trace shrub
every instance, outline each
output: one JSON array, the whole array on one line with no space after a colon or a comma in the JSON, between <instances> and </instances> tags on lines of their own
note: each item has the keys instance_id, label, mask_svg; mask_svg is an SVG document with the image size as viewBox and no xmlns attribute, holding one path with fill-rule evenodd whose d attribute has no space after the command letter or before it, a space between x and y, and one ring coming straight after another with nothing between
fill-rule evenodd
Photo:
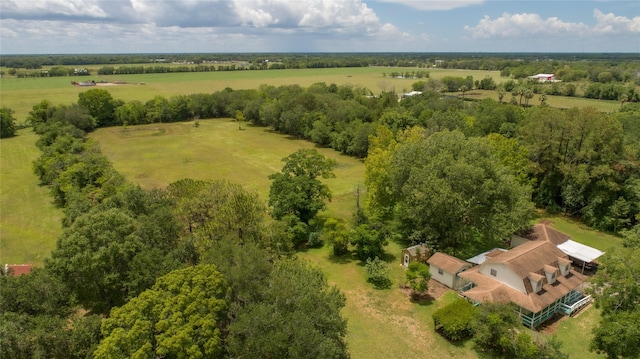
<instances>
[{"instance_id":1,"label":"shrub","mask_svg":"<svg viewBox=\"0 0 640 359\"><path fill-rule=\"evenodd\" d=\"M477 308L466 300L462 299L458 299L453 302L438 310L432 315L436 331L451 341L457 341L471 337L473 333L471 326L472 321L477 314Z\"/></svg>"},{"instance_id":2,"label":"shrub","mask_svg":"<svg viewBox=\"0 0 640 359\"><path fill-rule=\"evenodd\" d=\"M405 274L406 276L407 284L413 289L414 295L419 294L425 293L428 289L428 282L431 277L428 266L424 263L415 261L409 264L409 265Z\"/></svg>"},{"instance_id":3,"label":"shrub","mask_svg":"<svg viewBox=\"0 0 640 359\"><path fill-rule=\"evenodd\" d=\"M389 275L388 265L383 261L376 256L375 259L367 258L365 268L367 275L367 281L373 284L376 288L381 289L386 289L391 287L391 281Z\"/></svg>"}]
</instances>

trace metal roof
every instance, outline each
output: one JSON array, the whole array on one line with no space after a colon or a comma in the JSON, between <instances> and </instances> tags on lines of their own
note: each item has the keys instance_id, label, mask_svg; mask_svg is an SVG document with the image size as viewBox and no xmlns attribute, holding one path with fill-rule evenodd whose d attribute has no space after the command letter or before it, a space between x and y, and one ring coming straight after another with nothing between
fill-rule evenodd
<instances>
[{"instance_id":1,"label":"metal roof","mask_svg":"<svg viewBox=\"0 0 640 359\"><path fill-rule=\"evenodd\" d=\"M592 262L596 259L604 254L604 252L589 246L576 242L572 240L568 240L556 246L563 252L571 257L576 258L585 262Z\"/></svg>"},{"instance_id":2,"label":"metal roof","mask_svg":"<svg viewBox=\"0 0 640 359\"><path fill-rule=\"evenodd\" d=\"M485 262L488 256L487 255L497 250L497 251L506 252L506 250L504 249L499 248L495 248L488 251L484 252L466 260L468 262L480 265L481 264Z\"/></svg>"}]
</instances>

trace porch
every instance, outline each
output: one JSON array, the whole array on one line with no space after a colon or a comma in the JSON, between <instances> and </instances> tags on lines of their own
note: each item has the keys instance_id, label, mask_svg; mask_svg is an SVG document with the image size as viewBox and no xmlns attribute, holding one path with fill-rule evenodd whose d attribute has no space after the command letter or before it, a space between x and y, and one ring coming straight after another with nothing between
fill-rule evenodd
<instances>
[{"instance_id":1,"label":"porch","mask_svg":"<svg viewBox=\"0 0 640 359\"><path fill-rule=\"evenodd\" d=\"M581 292L573 290L564 296L548 306L539 312L535 313L519 308L518 313L524 325L532 329L537 327L552 317L557 313L562 313L566 315L571 315L584 307L591 302L591 296L584 296Z\"/></svg>"}]
</instances>

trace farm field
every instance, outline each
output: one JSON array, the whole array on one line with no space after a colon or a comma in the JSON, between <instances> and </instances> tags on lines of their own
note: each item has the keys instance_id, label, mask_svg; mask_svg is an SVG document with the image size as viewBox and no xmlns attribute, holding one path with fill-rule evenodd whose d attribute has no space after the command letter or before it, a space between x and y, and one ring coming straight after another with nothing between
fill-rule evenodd
<instances>
[{"instance_id":1,"label":"farm field","mask_svg":"<svg viewBox=\"0 0 640 359\"><path fill-rule=\"evenodd\" d=\"M0 97L3 105L13 109L18 122L23 122L33 105L46 98L55 105L77 102L78 94L91 88L74 86L69 83L73 80L91 80L109 82L124 81L128 84L99 87L109 91L115 99L147 101L158 94L167 97L197 93L211 93L228 87L237 90L258 88L262 83L275 86L297 84L303 87L307 87L314 83L323 82L329 84L362 86L377 94L384 90L389 91L394 90L398 93L411 91L411 85L420 79L389 78L391 72L428 71L432 79L440 79L446 76L472 76L476 81L490 75L498 84L509 79L500 76L498 71L376 67L350 68L304 69L204 72L101 76L75 77L27 78L4 77L0 79ZM619 108L619 102L550 96L547 101L551 106L562 107L578 107L593 106L602 111L612 111ZM468 98L478 98L491 97L497 99L497 93L493 91L474 91L468 94ZM532 100L532 104L538 104L537 97Z\"/></svg>"},{"instance_id":2,"label":"farm field","mask_svg":"<svg viewBox=\"0 0 640 359\"><path fill-rule=\"evenodd\" d=\"M34 145L37 137L30 129L19 130L17 136L0 140L0 263L4 264L8 263L13 264L30 263L40 266L55 246L56 240L61 231L61 225L62 211L53 205L48 188L40 186L37 178L32 169L32 163L40 154L40 150Z\"/></svg>"}]
</instances>

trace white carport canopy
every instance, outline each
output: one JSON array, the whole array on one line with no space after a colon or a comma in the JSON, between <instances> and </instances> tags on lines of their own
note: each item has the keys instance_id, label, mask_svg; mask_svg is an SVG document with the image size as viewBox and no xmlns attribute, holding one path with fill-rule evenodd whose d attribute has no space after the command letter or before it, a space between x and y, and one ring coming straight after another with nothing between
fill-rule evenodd
<instances>
[{"instance_id":1,"label":"white carport canopy","mask_svg":"<svg viewBox=\"0 0 640 359\"><path fill-rule=\"evenodd\" d=\"M596 259L604 254L604 252L586 245L576 242L572 240L567 240L557 246L559 249L569 256L580 260L586 263L592 262Z\"/></svg>"}]
</instances>

